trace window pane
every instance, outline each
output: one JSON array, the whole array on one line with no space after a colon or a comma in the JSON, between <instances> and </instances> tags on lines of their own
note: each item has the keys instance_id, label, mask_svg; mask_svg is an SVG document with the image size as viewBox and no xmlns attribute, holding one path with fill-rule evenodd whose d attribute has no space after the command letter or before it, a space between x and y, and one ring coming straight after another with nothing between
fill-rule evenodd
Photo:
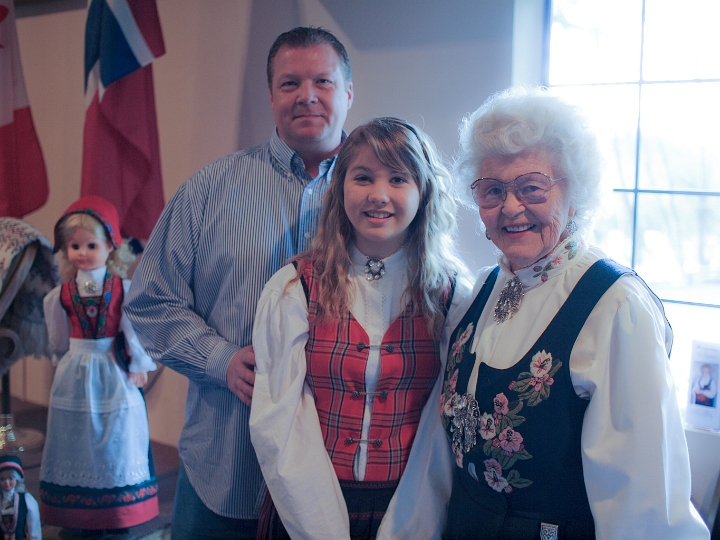
<instances>
[{"instance_id":1,"label":"window pane","mask_svg":"<svg viewBox=\"0 0 720 540\"><path fill-rule=\"evenodd\" d=\"M708 197L673 195L640 194L638 198L638 225L636 241L636 269L641 277L649 284L660 298L707 304L720 305L720 221L714 217L720 215L720 197Z\"/></svg>"},{"instance_id":2,"label":"window pane","mask_svg":"<svg viewBox=\"0 0 720 540\"><path fill-rule=\"evenodd\" d=\"M585 86L551 87L550 92L560 95L584 109L591 125L596 132L601 153L605 161L604 180L609 187L633 188L635 184L636 145L638 114L638 85L619 85Z\"/></svg>"},{"instance_id":3,"label":"window pane","mask_svg":"<svg viewBox=\"0 0 720 540\"><path fill-rule=\"evenodd\" d=\"M569 84L632 81L638 81L640 72L640 45L642 22L642 0L553 0L552 12L549 79L550 84Z\"/></svg>"},{"instance_id":4,"label":"window pane","mask_svg":"<svg viewBox=\"0 0 720 540\"><path fill-rule=\"evenodd\" d=\"M676 384L678 400L681 410L685 411L688 401L692 345L693 340L715 343L719 342L718 331L720 327L720 309L700 307L669 303L664 304L666 316L673 329L674 338L670 364Z\"/></svg>"},{"instance_id":5,"label":"window pane","mask_svg":"<svg viewBox=\"0 0 720 540\"><path fill-rule=\"evenodd\" d=\"M642 90L640 171L639 186L643 189L700 189L720 191L720 98L720 83L678 83L644 85Z\"/></svg>"},{"instance_id":6,"label":"window pane","mask_svg":"<svg viewBox=\"0 0 720 540\"><path fill-rule=\"evenodd\" d=\"M720 2L713 0L647 0L645 11L645 33L643 65L643 76L645 80L684 80L720 78L720 33L717 26L720 21Z\"/></svg>"},{"instance_id":7,"label":"window pane","mask_svg":"<svg viewBox=\"0 0 720 540\"><path fill-rule=\"evenodd\" d=\"M603 201L596 215L595 238L594 243L601 247L609 257L626 266L631 266L632 244L632 224L634 195L630 193L610 193Z\"/></svg>"}]
</instances>

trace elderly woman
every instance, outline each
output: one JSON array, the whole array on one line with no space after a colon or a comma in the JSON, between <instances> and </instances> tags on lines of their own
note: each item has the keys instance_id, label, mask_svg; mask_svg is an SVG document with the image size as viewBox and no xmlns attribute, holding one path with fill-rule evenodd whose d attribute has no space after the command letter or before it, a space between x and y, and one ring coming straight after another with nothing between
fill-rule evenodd
<instances>
[{"instance_id":1,"label":"elderly woman","mask_svg":"<svg viewBox=\"0 0 720 540\"><path fill-rule=\"evenodd\" d=\"M480 271L472 302L451 336L441 402L443 422L456 460L445 539L708 539L709 533L690 501L689 459L668 359L673 335L659 300L633 271L620 266L582 238L600 193L600 166L595 140L576 108L540 89L512 89L493 96L463 121L457 175L461 188L477 205L487 238L500 250L498 265Z\"/></svg>"}]
</instances>

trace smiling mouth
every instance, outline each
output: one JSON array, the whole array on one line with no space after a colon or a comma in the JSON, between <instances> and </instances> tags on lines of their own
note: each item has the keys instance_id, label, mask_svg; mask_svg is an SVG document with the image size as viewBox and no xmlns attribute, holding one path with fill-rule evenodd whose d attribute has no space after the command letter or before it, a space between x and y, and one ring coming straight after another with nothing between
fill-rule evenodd
<instances>
[{"instance_id":1,"label":"smiling mouth","mask_svg":"<svg viewBox=\"0 0 720 540\"><path fill-rule=\"evenodd\" d=\"M503 228L508 232L513 233L523 232L527 230L529 230L535 227L535 225L531 224L525 224L527 225L515 226L507 226Z\"/></svg>"},{"instance_id":2,"label":"smiling mouth","mask_svg":"<svg viewBox=\"0 0 720 540\"><path fill-rule=\"evenodd\" d=\"M368 217L375 218L388 218L392 216L393 214L385 212L365 212L365 213Z\"/></svg>"}]
</instances>

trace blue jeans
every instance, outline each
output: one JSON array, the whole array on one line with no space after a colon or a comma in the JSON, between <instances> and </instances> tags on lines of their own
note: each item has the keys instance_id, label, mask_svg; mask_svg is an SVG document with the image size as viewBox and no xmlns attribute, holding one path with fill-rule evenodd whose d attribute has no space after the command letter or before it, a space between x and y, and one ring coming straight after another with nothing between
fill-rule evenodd
<instances>
[{"instance_id":1,"label":"blue jeans","mask_svg":"<svg viewBox=\"0 0 720 540\"><path fill-rule=\"evenodd\" d=\"M206 507L194 490L181 463L179 470L172 517L171 540L210 540L217 539L252 540L256 539L258 521L228 518L216 514Z\"/></svg>"}]
</instances>

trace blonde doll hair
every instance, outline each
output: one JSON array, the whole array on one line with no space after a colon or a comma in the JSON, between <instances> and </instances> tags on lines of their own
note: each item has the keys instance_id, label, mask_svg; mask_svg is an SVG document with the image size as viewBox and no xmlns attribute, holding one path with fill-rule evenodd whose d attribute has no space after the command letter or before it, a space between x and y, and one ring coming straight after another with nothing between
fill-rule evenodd
<instances>
[{"instance_id":1,"label":"blonde doll hair","mask_svg":"<svg viewBox=\"0 0 720 540\"><path fill-rule=\"evenodd\" d=\"M419 309L428 321L428 329L434 337L439 338L444 324L445 292L453 275L467 281L467 269L455 252L456 218L457 205L452 195L450 176L440 159L431 140L418 128L398 118L384 117L371 120L355 129L344 142L337 157L330 187L325 199L319 230L308 254L314 265L319 293L318 320L321 322L344 313L352 303L352 285L348 276L352 264L349 249L353 241L353 228L344 208L344 187L345 175L359 148L364 145L369 146L382 164L394 170L409 172L416 183L420 194L419 209L409 228L407 251L410 281L405 294L410 294L414 313Z\"/></svg>"},{"instance_id":2,"label":"blonde doll hair","mask_svg":"<svg viewBox=\"0 0 720 540\"><path fill-rule=\"evenodd\" d=\"M69 262L67 256L67 242L78 229L83 229L93 234L99 239L112 243L108 238L105 227L95 218L85 213L74 213L65 217L62 221L59 228L61 244L58 253L58 265L62 281L67 281L75 275L76 271ZM136 257L132 252L127 241L124 238L119 248L112 249L107 261L108 272L124 279L128 277L128 273Z\"/></svg>"}]
</instances>

